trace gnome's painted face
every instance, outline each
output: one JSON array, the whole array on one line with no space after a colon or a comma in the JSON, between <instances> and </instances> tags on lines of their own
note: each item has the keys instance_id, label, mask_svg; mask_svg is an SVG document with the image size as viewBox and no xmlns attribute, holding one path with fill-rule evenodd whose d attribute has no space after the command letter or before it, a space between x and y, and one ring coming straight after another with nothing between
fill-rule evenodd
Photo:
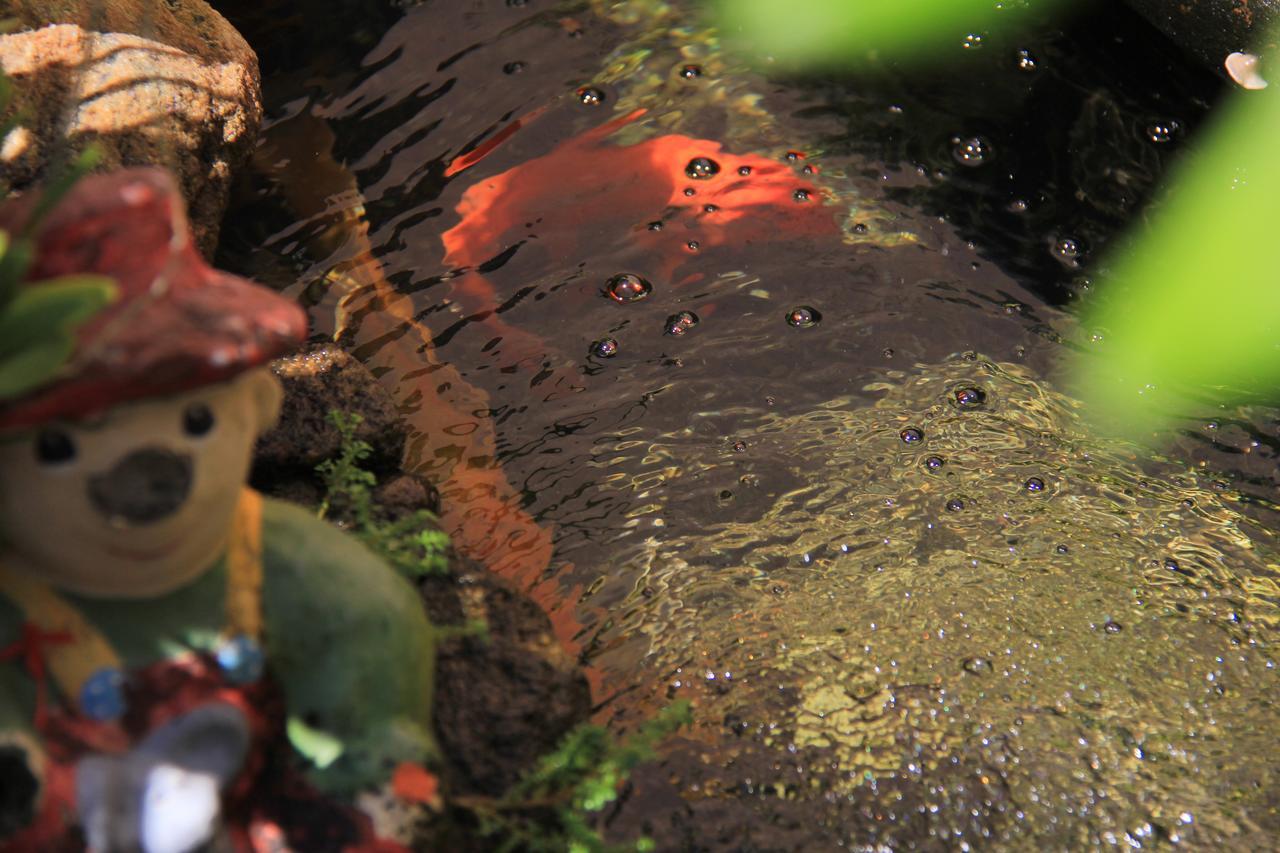
<instances>
[{"instance_id":1,"label":"gnome's painted face","mask_svg":"<svg viewBox=\"0 0 1280 853\"><path fill-rule=\"evenodd\" d=\"M234 510L245 480L255 438L275 421L281 400L280 385L268 368L256 368L231 380L178 395L121 405L92 420L48 424L33 430L0 437L0 540L6 562L69 592L97 597L142 598L165 594L193 580L221 558Z\"/></svg>"}]
</instances>

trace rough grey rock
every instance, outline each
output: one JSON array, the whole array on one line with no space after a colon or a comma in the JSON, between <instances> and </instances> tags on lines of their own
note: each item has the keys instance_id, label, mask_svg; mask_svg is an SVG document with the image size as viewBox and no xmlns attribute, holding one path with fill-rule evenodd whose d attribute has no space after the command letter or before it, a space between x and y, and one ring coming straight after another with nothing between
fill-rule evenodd
<instances>
[{"instance_id":1,"label":"rough grey rock","mask_svg":"<svg viewBox=\"0 0 1280 853\"><path fill-rule=\"evenodd\" d=\"M0 0L0 17L17 19L20 31L0 37L0 65L13 78L15 98L10 110L17 110L23 119L0 146L0 180L16 191L43 179L48 169L95 142L103 150L102 169L144 164L165 166L175 173L188 204L195 239L205 255L212 255L234 173L251 152L262 117L258 63L253 51L228 23L201 0L97 0L85 3L68 0Z\"/></svg>"}]
</instances>

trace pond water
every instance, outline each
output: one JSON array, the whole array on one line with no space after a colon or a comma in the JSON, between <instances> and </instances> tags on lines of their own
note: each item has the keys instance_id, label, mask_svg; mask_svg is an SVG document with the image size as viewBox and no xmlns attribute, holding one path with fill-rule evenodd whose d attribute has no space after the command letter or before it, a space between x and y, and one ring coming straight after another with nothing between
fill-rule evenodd
<instances>
[{"instance_id":1,"label":"pond water","mask_svg":"<svg viewBox=\"0 0 1280 853\"><path fill-rule=\"evenodd\" d=\"M253 177L225 229L223 262L306 301L319 334L337 334L391 389L414 430L411 463L439 483L457 545L533 592L591 673L601 718L622 729L676 697L694 699L698 722L614 816L614 833L652 832L663 849L862 849L1099 844L1265 845L1277 827L1273 746L1280 729L1275 700L1277 417L1270 409L1192 412L1164 458L1089 433L1056 373L1068 350L1090 345L1074 318L1106 249L1142 219L1149 193L1201 124L1221 88L1122 9L1103 7L1065 24L1028 20L1018 34L958 34L953 61L935 70L891 66L840 77L772 80L723 53L716 34L680 4L475 0L358 7L320 22L272 2L236 20L262 52L270 122Z\"/></svg>"}]
</instances>

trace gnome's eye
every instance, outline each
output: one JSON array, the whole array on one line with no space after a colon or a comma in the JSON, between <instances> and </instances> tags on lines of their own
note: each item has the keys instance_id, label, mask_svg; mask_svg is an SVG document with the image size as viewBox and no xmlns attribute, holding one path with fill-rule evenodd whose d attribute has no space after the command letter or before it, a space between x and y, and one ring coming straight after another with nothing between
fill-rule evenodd
<instances>
[{"instance_id":1,"label":"gnome's eye","mask_svg":"<svg viewBox=\"0 0 1280 853\"><path fill-rule=\"evenodd\" d=\"M76 445L73 440L65 431L54 428L40 430L35 441L35 450L37 458L42 465L54 465L66 463L74 459L77 453Z\"/></svg>"},{"instance_id":2,"label":"gnome's eye","mask_svg":"<svg viewBox=\"0 0 1280 853\"><path fill-rule=\"evenodd\" d=\"M183 413L183 429L189 435L195 437L203 436L211 431L215 423L215 417L208 406L202 403L194 403L186 407Z\"/></svg>"}]
</instances>

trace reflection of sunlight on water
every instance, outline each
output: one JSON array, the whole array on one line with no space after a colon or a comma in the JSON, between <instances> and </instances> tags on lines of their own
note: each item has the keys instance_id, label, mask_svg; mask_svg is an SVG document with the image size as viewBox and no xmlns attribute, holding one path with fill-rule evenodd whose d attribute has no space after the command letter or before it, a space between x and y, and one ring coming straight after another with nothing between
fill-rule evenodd
<instances>
[{"instance_id":1,"label":"reflection of sunlight on water","mask_svg":"<svg viewBox=\"0 0 1280 853\"><path fill-rule=\"evenodd\" d=\"M838 769L826 782L837 789L901 771L905 736L925 764L943 761L975 730L1016 734L1001 748L1039 768L1039 782L1009 779L1038 797L1021 801L1030 831L1048 831L1057 805L1106 795L1110 820L1147 820L1165 808L1188 808L1226 834L1247 830L1223 803L1233 783L1204 774L1228 760L1238 778L1264 778L1269 757L1249 754L1277 730L1267 697L1278 685L1267 651L1280 609L1273 547L1249 539L1233 500L1198 473L1150 458L1142 469L1137 447L1090 438L1072 401L1046 389L1020 368L965 358L890 375L867 389L884 395L871 407L840 399L798 416L760 413L738 419L739 454L691 424L641 444L629 438L614 449L637 474L609 483L643 505L627 560L590 592L610 615L591 646L600 667L628 686L648 670L651 696L632 695L614 712L625 716L677 696L696 697L702 737L716 739L723 719L771 719L780 740L827 753ZM789 477L770 505L746 520L724 516L701 481L766 483ZM1088 795L1074 789L1079 756L1039 754L1038 735L1059 739L1081 725L1087 731L1090 754L1107 766ZM1125 762L1135 737L1165 762ZM732 673L732 691L709 689L709 674ZM704 492L701 500L649 502L654 495ZM924 438L908 444L900 436L905 424L916 424ZM795 702L778 704L771 697L796 689ZM966 499L960 512L943 508L957 494ZM1213 743L1196 733L1213 719ZM911 696L912 685L928 685L935 693ZM657 530L642 521L664 518Z\"/></svg>"}]
</instances>

